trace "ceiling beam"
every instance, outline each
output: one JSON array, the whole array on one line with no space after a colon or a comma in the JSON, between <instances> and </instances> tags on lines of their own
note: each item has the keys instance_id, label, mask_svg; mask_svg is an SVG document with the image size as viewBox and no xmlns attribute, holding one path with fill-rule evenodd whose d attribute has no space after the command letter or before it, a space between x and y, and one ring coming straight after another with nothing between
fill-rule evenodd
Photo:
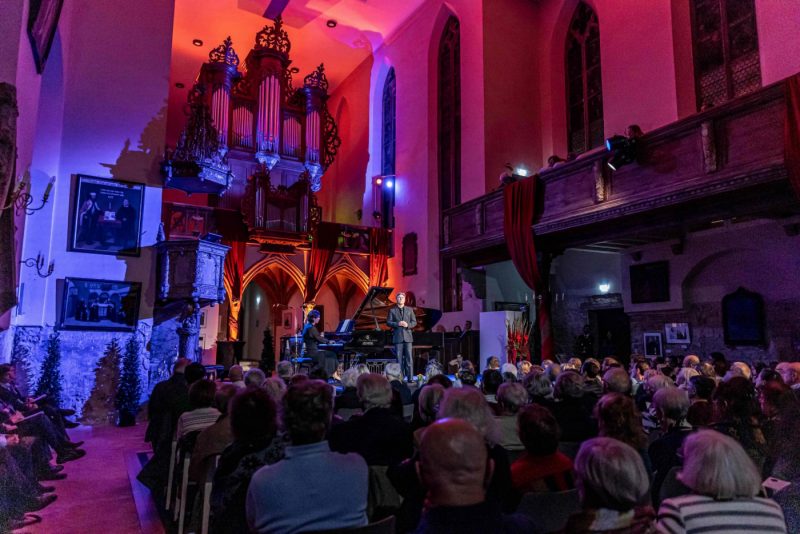
<instances>
[{"instance_id":1,"label":"ceiling beam","mask_svg":"<svg viewBox=\"0 0 800 534\"><path fill-rule=\"evenodd\" d=\"M277 17L281 15L289 3L289 0L270 0L268 5L264 13L264 17L273 20Z\"/></svg>"}]
</instances>

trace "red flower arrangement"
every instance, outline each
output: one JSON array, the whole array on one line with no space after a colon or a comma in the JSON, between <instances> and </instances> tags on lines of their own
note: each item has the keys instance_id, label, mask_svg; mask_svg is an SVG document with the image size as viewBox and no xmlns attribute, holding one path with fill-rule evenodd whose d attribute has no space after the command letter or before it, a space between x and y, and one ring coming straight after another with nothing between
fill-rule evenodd
<instances>
[{"instance_id":1,"label":"red flower arrangement","mask_svg":"<svg viewBox=\"0 0 800 534\"><path fill-rule=\"evenodd\" d=\"M514 364L521 360L530 361L530 352L529 343L533 325L529 322L527 318L520 317L510 321L506 320L507 332L507 362Z\"/></svg>"}]
</instances>

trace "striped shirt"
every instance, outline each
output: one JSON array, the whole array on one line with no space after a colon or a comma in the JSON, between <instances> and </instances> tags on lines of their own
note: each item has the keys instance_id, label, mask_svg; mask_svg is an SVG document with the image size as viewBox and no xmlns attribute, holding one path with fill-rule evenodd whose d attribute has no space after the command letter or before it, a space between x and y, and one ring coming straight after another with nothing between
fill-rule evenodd
<instances>
[{"instance_id":1,"label":"striped shirt","mask_svg":"<svg viewBox=\"0 0 800 534\"><path fill-rule=\"evenodd\" d=\"M705 496L692 494L664 500L659 510L657 527L658 532L672 534L723 534L738 532L750 534L763 533L787 533L786 526L781 508L773 500L759 497L728 500L718 500Z\"/></svg>"},{"instance_id":2,"label":"striped shirt","mask_svg":"<svg viewBox=\"0 0 800 534\"><path fill-rule=\"evenodd\" d=\"M209 407L207 408L198 408L188 412L183 413L178 420L176 432L177 438L180 439L187 434L194 431L201 431L215 423L221 414L216 408Z\"/></svg>"}]
</instances>

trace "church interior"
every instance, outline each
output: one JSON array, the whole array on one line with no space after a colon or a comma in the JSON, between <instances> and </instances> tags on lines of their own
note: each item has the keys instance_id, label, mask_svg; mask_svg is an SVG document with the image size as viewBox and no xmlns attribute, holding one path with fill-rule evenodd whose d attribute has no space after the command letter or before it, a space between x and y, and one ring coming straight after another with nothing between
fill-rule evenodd
<instances>
[{"instance_id":1,"label":"church interior","mask_svg":"<svg viewBox=\"0 0 800 534\"><path fill-rule=\"evenodd\" d=\"M764 495L746 497L782 517L772 532L800 530L800 457L791 465L768 429L800 422L800 83L800 8L795 0L144 0L4 0L0 16L0 532L601 532L683 532L657 498L697 493L674 451L720 430L717 411L701 422L671 421L692 436L676 442L665 476L652 447L672 431L656 391L666 379L695 407L694 375L713 379L715 404L735 387L748 388L766 451L759 461L735 431L764 481ZM552 494L569 493L570 513L552 523L525 490L470 526L444 528L442 505L416 511L393 473L411 460L430 505L437 486L422 474L437 434L483 432L490 462L516 486L522 461L536 464L522 427L536 404L549 408L561 429L559 450L580 484L547 486ZM369 495L354 523L344 521L360 504L327 519L299 521L296 500L280 501L284 524L259 504L279 485L266 481L301 448L288 416L314 382L332 386L326 433L333 454L359 452L369 468ZM605 507L587 497L592 446L617 447L592 441L619 437L603 425L602 404L613 393L631 404L648 445L636 446L655 485L645 487L648 506ZM269 450L279 455L237 487L221 475L241 437L232 412L246 402L269 404L274 421ZM378 376L390 385L397 424L380 460L373 460L377 437L352 445L337 426L367 421ZM512 435L501 462L481 422L466 426L424 409L443 380L435 410L466 401L468 390L482 391L497 426ZM190 462L192 447L180 439L191 414L195 432L225 420L227 442L199 468ZM618 530L588 527L598 509L634 510L637 523ZM769 379L795 395L770 412L763 405ZM580 385L581 409L565 410L571 375ZM630 388L613 389L616 368L624 369ZM506 522L521 514L533 527L515 531ZM215 408L195 406L208 383ZM590 433L565 437L580 418ZM722 515L708 532L727 532ZM547 402L533 393L541 377ZM793 484L773 492L771 478ZM687 491L663 494L669 481ZM496 497L495 475L485 501ZM391 456L406 439L409 451Z\"/></svg>"}]
</instances>

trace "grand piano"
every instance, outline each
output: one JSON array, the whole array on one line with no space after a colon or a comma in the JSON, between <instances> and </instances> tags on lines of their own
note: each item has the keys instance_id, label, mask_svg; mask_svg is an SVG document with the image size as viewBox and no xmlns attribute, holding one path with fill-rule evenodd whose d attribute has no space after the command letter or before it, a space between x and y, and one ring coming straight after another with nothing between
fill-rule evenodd
<instances>
[{"instance_id":1,"label":"grand piano","mask_svg":"<svg viewBox=\"0 0 800 534\"><path fill-rule=\"evenodd\" d=\"M324 337L332 342L328 344L321 344L319 348L329 350L346 357L389 359L394 358L391 330L386 324L386 319L389 309L396 304L389 297L394 288L389 287L377 287L373 286L369 290L353 316L341 321L335 332L324 332ZM417 325L412 332L414 353L427 350L438 355L444 346L444 333L431 331L442 316L442 312L436 309L412 306L417 319Z\"/></svg>"}]
</instances>

